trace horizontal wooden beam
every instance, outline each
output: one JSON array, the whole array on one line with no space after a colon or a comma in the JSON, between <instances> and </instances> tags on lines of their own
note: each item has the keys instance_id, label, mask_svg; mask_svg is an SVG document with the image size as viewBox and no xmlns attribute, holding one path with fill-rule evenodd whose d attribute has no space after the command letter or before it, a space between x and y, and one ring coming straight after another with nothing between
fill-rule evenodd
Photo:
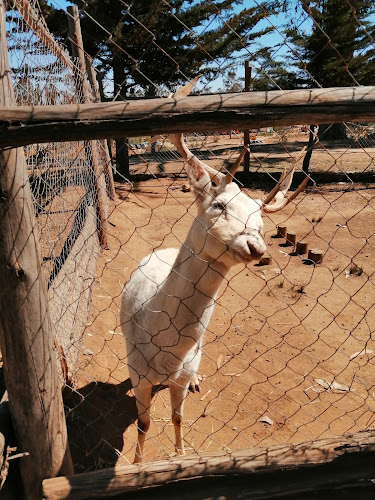
<instances>
[{"instance_id":1,"label":"horizontal wooden beam","mask_svg":"<svg viewBox=\"0 0 375 500\"><path fill-rule=\"evenodd\" d=\"M375 114L375 87L355 87L351 88L337 88L222 94L189 97L177 100L173 98L144 99L132 101L49 106L0 107L0 147L18 146L35 143L92 139L102 139L108 137L134 137L142 135L168 134L178 132L192 132L237 129L256 128L267 126L355 121L373 121Z\"/></svg>"},{"instance_id":2,"label":"horizontal wooden beam","mask_svg":"<svg viewBox=\"0 0 375 500\"><path fill-rule=\"evenodd\" d=\"M207 453L138 465L123 466L67 477L49 479L43 480L43 499L48 500L55 500L63 498L68 500L111 497L130 491L130 498L145 488L164 487L173 483L180 486L180 496L185 498L184 493L187 489L193 493L195 480L214 479L213 488L220 478L224 477L228 480L236 474L236 482L241 483L241 478L245 477L247 482L246 486L249 496L243 498L274 498L275 493L288 488L302 495L308 491L314 492L323 487L327 490L339 485L370 482L375 476L374 470L375 448L375 431L366 431L357 434L318 440L314 442L295 445L283 445L266 448L256 448L232 452ZM150 498L155 498L155 490L150 492ZM237 498L233 489L231 498ZM212 498L217 492L211 489ZM261 477L259 484L256 480ZM188 498L195 498L193 494Z\"/></svg>"}]
</instances>

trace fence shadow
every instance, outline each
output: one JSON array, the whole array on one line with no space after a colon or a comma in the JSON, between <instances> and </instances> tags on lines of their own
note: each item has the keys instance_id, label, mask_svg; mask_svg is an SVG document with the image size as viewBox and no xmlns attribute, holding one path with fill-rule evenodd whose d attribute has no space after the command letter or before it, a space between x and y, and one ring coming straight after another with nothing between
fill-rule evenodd
<instances>
[{"instance_id":1,"label":"fence shadow","mask_svg":"<svg viewBox=\"0 0 375 500\"><path fill-rule=\"evenodd\" d=\"M123 435L127 428L136 420L138 416L135 397L130 393L132 386L130 378L117 384L98 382L93 382L79 389L75 390L68 386L64 388L63 395L71 454L76 473L110 467L115 465L119 457L117 450L121 451L123 447ZM153 387L153 395L160 390L166 388L166 386Z\"/></svg>"},{"instance_id":2,"label":"fence shadow","mask_svg":"<svg viewBox=\"0 0 375 500\"><path fill-rule=\"evenodd\" d=\"M67 386L63 392L64 405L66 410L67 427L72 457L76 473L114 466L118 458L117 450L122 450L123 444L123 435L125 431L137 418L137 412L135 399L129 392L131 388L131 382L128 378L126 381L116 384L97 382L93 382L76 391Z\"/></svg>"}]
</instances>

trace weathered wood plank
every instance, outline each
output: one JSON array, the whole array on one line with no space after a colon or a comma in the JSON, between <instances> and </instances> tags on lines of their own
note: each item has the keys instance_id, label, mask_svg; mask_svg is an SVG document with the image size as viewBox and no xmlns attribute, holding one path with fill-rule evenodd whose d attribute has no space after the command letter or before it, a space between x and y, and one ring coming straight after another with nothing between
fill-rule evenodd
<instances>
[{"instance_id":1,"label":"weathered wood plank","mask_svg":"<svg viewBox=\"0 0 375 500\"><path fill-rule=\"evenodd\" d=\"M86 66L78 8L75 4L67 7L68 15L68 32L71 42L72 52L77 62L77 68L75 72L75 78L76 92L82 103L89 103L92 97L88 82L86 79ZM107 221L105 216L106 196L106 191L100 183L100 179L101 169L98 160L98 154L97 141L91 139L86 145L85 149L88 162L92 167L93 171L91 177L95 192L95 202L97 209L98 222L97 227L100 244L104 248L108 248L107 227Z\"/></svg>"},{"instance_id":2,"label":"weathered wood plank","mask_svg":"<svg viewBox=\"0 0 375 500\"><path fill-rule=\"evenodd\" d=\"M303 123L328 123L341 121L372 120L375 113L375 87L354 87L352 88L337 88L222 94L203 96L194 96L178 100L172 98L158 99L146 99L134 101L48 106L0 107L0 146L16 146L39 142L82 140L89 138L94 139L102 139L106 137L130 137L163 133L208 131L235 128L243 129L271 125L289 125Z\"/></svg>"},{"instance_id":3,"label":"weathered wood plank","mask_svg":"<svg viewBox=\"0 0 375 500\"><path fill-rule=\"evenodd\" d=\"M109 119L116 120L126 120L126 116L136 117L154 113L166 113L179 114L200 111L208 112L237 109L245 112L253 108L270 109L287 106L302 106L312 108L322 105L329 106L359 104L375 104L375 86L359 87L338 87L322 89L310 89L282 91L262 91L247 93L233 93L192 96L181 99L165 98L142 99L127 101L117 101L101 103L73 104L68 104L56 106L48 105L13 107L0 107L0 121L19 122L61 121Z\"/></svg>"},{"instance_id":4,"label":"weathered wood plank","mask_svg":"<svg viewBox=\"0 0 375 500\"><path fill-rule=\"evenodd\" d=\"M332 466L337 460L350 459L349 474L347 461L333 482L343 481L351 475L350 481L367 478L374 476L375 452L375 430L360 433L336 438L328 438L309 443L275 446L267 449L255 448L228 453L222 452L182 457L146 464L122 466L74 476L45 480L43 484L43 496L46 500L102 498L139 490L181 481L181 491L186 490L187 482L204 478L218 478L223 475L229 479L232 475L246 476L253 482L257 475L267 474L268 480L264 482L263 492L273 483L272 474L289 471L308 470L310 480L304 482L309 484L309 489L313 491L314 487L321 479L321 465ZM319 471L319 478L314 481L314 471ZM303 484L293 486L303 492ZM260 496L252 495L251 498L263 498ZM363 468L363 460L368 467ZM359 471L355 464L361 465Z\"/></svg>"},{"instance_id":5,"label":"weathered wood plank","mask_svg":"<svg viewBox=\"0 0 375 500\"><path fill-rule=\"evenodd\" d=\"M101 147L104 158L102 159L103 163L103 172L104 170L108 194L111 200L114 200L116 195L115 191L113 175L112 166L107 140L103 140L101 144L98 144L98 152ZM97 103L101 101L98 85L94 68L92 62L92 58L85 52L85 60L87 73L91 88L94 96Z\"/></svg>"},{"instance_id":6,"label":"weathered wood plank","mask_svg":"<svg viewBox=\"0 0 375 500\"><path fill-rule=\"evenodd\" d=\"M29 456L20 460L20 467L24 489L24 499L40 498L41 482L43 478L73 472L69 450L63 405L53 344L52 328L48 308L46 288L41 269L41 253L34 215L34 210L23 148L0 150L0 314L1 319L0 346L4 363L4 372L9 399L9 404L19 453L28 451ZM5 105L15 105L15 99L11 79L5 32L5 0L0 0L0 104Z\"/></svg>"}]
</instances>

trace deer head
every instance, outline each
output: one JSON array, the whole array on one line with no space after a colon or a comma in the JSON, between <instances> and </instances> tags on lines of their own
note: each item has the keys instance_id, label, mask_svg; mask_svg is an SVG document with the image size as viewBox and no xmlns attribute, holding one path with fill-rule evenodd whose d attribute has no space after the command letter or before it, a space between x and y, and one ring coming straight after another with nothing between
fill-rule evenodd
<instances>
[{"instance_id":1,"label":"deer head","mask_svg":"<svg viewBox=\"0 0 375 500\"><path fill-rule=\"evenodd\" d=\"M237 262L248 262L259 259L266 252L266 247L263 237L263 227L262 212L275 212L283 208L294 199L304 188L308 181L308 176L293 194L288 197L287 193L291 184L296 164L303 152L295 159L287 172L283 171L274 189L262 199L254 199L248 196L240 190L237 184L232 182L235 174L247 150L245 147L238 158L225 174L219 172L201 161L192 153L184 142L182 134L175 134L170 138L184 161L192 189L195 194L198 208L197 220L199 224L194 224L190 233L195 242L195 247L201 246L201 255L205 258L223 261L230 266ZM178 89L174 95L175 99L185 98L200 77L200 75L186 85ZM201 242L200 246L197 240Z\"/></svg>"}]
</instances>

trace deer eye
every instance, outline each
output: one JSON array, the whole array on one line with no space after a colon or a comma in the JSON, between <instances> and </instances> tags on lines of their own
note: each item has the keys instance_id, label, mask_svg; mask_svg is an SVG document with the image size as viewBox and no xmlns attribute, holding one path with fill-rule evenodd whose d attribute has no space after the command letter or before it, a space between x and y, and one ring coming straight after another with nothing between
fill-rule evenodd
<instances>
[{"instance_id":1,"label":"deer eye","mask_svg":"<svg viewBox=\"0 0 375 500\"><path fill-rule=\"evenodd\" d=\"M213 208L219 210L224 211L225 209L225 205L219 202L215 202L213 205Z\"/></svg>"}]
</instances>

